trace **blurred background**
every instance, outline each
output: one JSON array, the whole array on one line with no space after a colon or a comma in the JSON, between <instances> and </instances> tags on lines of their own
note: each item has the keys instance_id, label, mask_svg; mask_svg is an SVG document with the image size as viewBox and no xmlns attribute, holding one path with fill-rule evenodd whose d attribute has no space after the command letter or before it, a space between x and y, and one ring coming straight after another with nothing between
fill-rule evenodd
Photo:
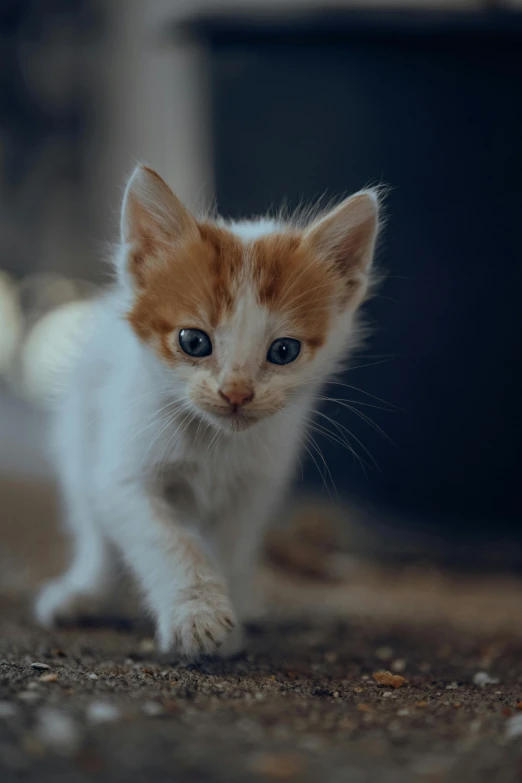
<instances>
[{"instance_id":1,"label":"blurred background","mask_svg":"<svg viewBox=\"0 0 522 783\"><path fill-rule=\"evenodd\" d=\"M156 168L189 206L214 200L224 216L245 217L284 203L290 205L346 194L370 184L387 184L387 223L377 257L384 282L365 310L371 336L340 384L331 386L320 418L314 441L295 492L340 511L351 550L378 557L507 570L520 567L521 361L520 293L522 284L519 226L522 209L522 2L474 0L258 0L149 0L0 0L0 583L14 588L37 563L53 559L57 513L52 468L46 454L46 429L62 374L98 286L107 280L107 256L116 237L123 182L138 159Z\"/></svg>"}]
</instances>

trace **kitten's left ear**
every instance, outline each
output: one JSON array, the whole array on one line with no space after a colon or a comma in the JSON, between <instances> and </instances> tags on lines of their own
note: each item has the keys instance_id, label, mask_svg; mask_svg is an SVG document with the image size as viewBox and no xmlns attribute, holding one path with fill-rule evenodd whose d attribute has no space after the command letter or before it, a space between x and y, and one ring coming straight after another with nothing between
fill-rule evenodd
<instances>
[{"instance_id":1,"label":"kitten's left ear","mask_svg":"<svg viewBox=\"0 0 522 783\"><path fill-rule=\"evenodd\" d=\"M121 218L121 241L125 244L137 244L154 242L175 243L187 238L195 238L199 236L196 223L190 214L164 181L154 170L140 164L135 169L128 183L123 200Z\"/></svg>"},{"instance_id":2,"label":"kitten's left ear","mask_svg":"<svg viewBox=\"0 0 522 783\"><path fill-rule=\"evenodd\" d=\"M161 250L167 246L173 248L199 239L199 231L195 220L158 174L147 166L137 165L128 183L123 200L120 225L122 250L120 264L121 273L125 280L130 280L133 286L142 286L146 279L148 271L156 265Z\"/></svg>"},{"instance_id":3,"label":"kitten's left ear","mask_svg":"<svg viewBox=\"0 0 522 783\"><path fill-rule=\"evenodd\" d=\"M368 283L370 267L372 263L379 226L379 203L376 193L370 190L358 193L344 201L314 224L305 232L304 240L309 250L326 263L331 264L347 282L347 288L354 290L358 289L363 296Z\"/></svg>"}]
</instances>

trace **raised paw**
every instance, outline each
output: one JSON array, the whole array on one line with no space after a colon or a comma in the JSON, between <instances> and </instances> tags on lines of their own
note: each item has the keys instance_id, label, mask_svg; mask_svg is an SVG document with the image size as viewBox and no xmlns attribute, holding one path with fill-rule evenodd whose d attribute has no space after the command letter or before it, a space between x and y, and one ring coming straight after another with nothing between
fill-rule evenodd
<instances>
[{"instance_id":1,"label":"raised paw","mask_svg":"<svg viewBox=\"0 0 522 783\"><path fill-rule=\"evenodd\" d=\"M236 626L236 619L228 596L206 587L192 589L179 596L168 618L160 618L158 624L158 638L160 650L165 653L174 650L183 658L192 661L202 656L219 654L220 648L224 645Z\"/></svg>"}]
</instances>

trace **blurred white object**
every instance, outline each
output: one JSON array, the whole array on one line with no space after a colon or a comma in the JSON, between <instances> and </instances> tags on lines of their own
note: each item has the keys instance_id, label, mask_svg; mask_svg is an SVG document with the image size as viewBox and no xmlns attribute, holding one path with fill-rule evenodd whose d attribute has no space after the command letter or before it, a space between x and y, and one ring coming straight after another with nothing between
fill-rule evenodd
<instances>
[{"instance_id":1,"label":"blurred white object","mask_svg":"<svg viewBox=\"0 0 522 783\"><path fill-rule=\"evenodd\" d=\"M81 743L81 737L78 725L73 718L64 711L51 707L44 707L38 712L37 736L41 743L45 746L61 754L69 755L77 751Z\"/></svg>"},{"instance_id":2,"label":"blurred white object","mask_svg":"<svg viewBox=\"0 0 522 783\"><path fill-rule=\"evenodd\" d=\"M89 704L86 711L86 717L88 722L92 724L97 724L113 722L118 720L121 716L121 710L115 705L105 701L94 701Z\"/></svg>"},{"instance_id":3,"label":"blurred white object","mask_svg":"<svg viewBox=\"0 0 522 783\"><path fill-rule=\"evenodd\" d=\"M0 271L0 374L6 373L11 365L23 331L23 319L17 291L14 283L6 273Z\"/></svg>"},{"instance_id":4,"label":"blurred white object","mask_svg":"<svg viewBox=\"0 0 522 783\"><path fill-rule=\"evenodd\" d=\"M27 336L22 350L19 382L22 392L32 401L52 407L66 386L68 374L73 364L84 338L89 331L94 309L94 300L79 300L63 304L45 315L36 322Z\"/></svg>"},{"instance_id":5,"label":"blurred white object","mask_svg":"<svg viewBox=\"0 0 522 783\"><path fill-rule=\"evenodd\" d=\"M83 337L87 334L93 312L93 302L88 300L69 302L48 313L36 322L25 341L21 362L23 392L32 400L52 407L66 385L68 374L78 353Z\"/></svg>"},{"instance_id":6,"label":"blurred white object","mask_svg":"<svg viewBox=\"0 0 522 783\"><path fill-rule=\"evenodd\" d=\"M81 338L88 330L89 317L93 311L93 304L97 291L96 287L84 281L75 281L56 274L40 273L27 277L16 283L0 273L0 372L16 394L39 406L52 407L67 382L68 373L78 352Z\"/></svg>"}]
</instances>

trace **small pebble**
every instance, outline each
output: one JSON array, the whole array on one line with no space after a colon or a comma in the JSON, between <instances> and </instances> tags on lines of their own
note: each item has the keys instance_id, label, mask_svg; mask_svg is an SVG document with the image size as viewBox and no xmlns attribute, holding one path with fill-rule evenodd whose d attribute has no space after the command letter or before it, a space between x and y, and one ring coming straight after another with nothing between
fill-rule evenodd
<instances>
[{"instance_id":1,"label":"small pebble","mask_svg":"<svg viewBox=\"0 0 522 783\"><path fill-rule=\"evenodd\" d=\"M91 723L96 724L117 721L121 716L121 711L115 705L102 701L95 701L88 705L86 712L87 720Z\"/></svg>"},{"instance_id":2,"label":"small pebble","mask_svg":"<svg viewBox=\"0 0 522 783\"><path fill-rule=\"evenodd\" d=\"M446 686L446 690L453 690L458 688L459 687L458 682L452 682L452 683Z\"/></svg>"},{"instance_id":3,"label":"small pebble","mask_svg":"<svg viewBox=\"0 0 522 783\"><path fill-rule=\"evenodd\" d=\"M488 673L483 671L480 671L475 673L473 677L473 683L480 687L484 687L491 684L499 684L499 678L491 677Z\"/></svg>"},{"instance_id":4,"label":"small pebble","mask_svg":"<svg viewBox=\"0 0 522 783\"><path fill-rule=\"evenodd\" d=\"M392 673L387 671L373 673L373 678L378 684L382 686L386 686L394 688L400 688L408 683L407 679L401 675Z\"/></svg>"},{"instance_id":5,"label":"small pebble","mask_svg":"<svg viewBox=\"0 0 522 783\"><path fill-rule=\"evenodd\" d=\"M38 682L43 683L53 683L58 681L58 677L56 673L49 673L45 674L38 678Z\"/></svg>"},{"instance_id":6,"label":"small pebble","mask_svg":"<svg viewBox=\"0 0 522 783\"><path fill-rule=\"evenodd\" d=\"M94 673L90 673L88 676L88 679L93 680L98 680L98 675Z\"/></svg>"},{"instance_id":7,"label":"small pebble","mask_svg":"<svg viewBox=\"0 0 522 783\"><path fill-rule=\"evenodd\" d=\"M50 670L50 666L44 663L40 662L31 662L31 667L36 670L43 671Z\"/></svg>"},{"instance_id":8,"label":"small pebble","mask_svg":"<svg viewBox=\"0 0 522 783\"><path fill-rule=\"evenodd\" d=\"M142 707L142 711L147 715L151 717L156 717L164 714L164 710L163 706L159 703L154 701L146 701Z\"/></svg>"}]
</instances>

